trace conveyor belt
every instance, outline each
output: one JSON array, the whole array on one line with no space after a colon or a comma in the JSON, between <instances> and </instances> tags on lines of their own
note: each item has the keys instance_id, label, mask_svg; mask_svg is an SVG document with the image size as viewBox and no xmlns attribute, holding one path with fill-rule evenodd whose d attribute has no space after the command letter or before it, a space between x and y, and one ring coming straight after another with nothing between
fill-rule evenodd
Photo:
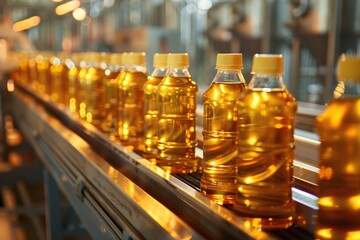
<instances>
[{"instance_id":1,"label":"conveyor belt","mask_svg":"<svg viewBox=\"0 0 360 240\"><path fill-rule=\"evenodd\" d=\"M313 239L312 234L307 229L311 229L312 224L311 219L306 220L309 226L298 226L285 230L267 232L269 233L260 232L254 229L248 229L243 226L241 218L237 216L232 212L211 202L199 193L199 184L200 174L198 173L183 175L169 175L140 156L113 142L105 135L89 124L75 118L65 111L67 109L62 109L47 100L45 96L40 97L32 91L21 86L16 86L22 93L18 92L19 96L24 93L29 96L42 106L50 113L61 121L60 122L86 141L96 153L105 159L112 166L117 169L128 178L177 215L203 237L210 239L267 239L271 238L282 239ZM94 199L107 199L109 196L103 193L103 196ZM56 148L52 150L56 153ZM309 212L315 211L310 209ZM112 217L116 218L116 214Z\"/></svg>"}]
</instances>

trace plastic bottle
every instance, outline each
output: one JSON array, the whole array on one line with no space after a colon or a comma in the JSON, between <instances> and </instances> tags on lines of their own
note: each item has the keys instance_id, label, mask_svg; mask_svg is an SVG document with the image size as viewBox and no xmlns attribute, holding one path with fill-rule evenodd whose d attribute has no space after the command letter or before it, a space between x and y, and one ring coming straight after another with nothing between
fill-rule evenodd
<instances>
[{"instance_id":1,"label":"plastic bottle","mask_svg":"<svg viewBox=\"0 0 360 240\"><path fill-rule=\"evenodd\" d=\"M237 149L236 138L237 128L236 124L237 114L236 101L241 93L246 89L246 83L241 71L243 65L242 58L242 54L218 54L216 63L217 73L210 86L202 95L202 99L204 110L204 118L203 135L204 139L203 146L203 173L201 179L200 185L202 193L210 198L220 204L233 204L236 192L236 169Z\"/></svg>"},{"instance_id":2,"label":"plastic bottle","mask_svg":"<svg viewBox=\"0 0 360 240\"><path fill-rule=\"evenodd\" d=\"M38 90L40 93L44 93L50 96L51 92L51 75L50 70L51 66L50 61L50 53L44 52L42 52L36 56L36 61L38 81L39 85L38 86Z\"/></svg>"},{"instance_id":3,"label":"plastic bottle","mask_svg":"<svg viewBox=\"0 0 360 240\"><path fill-rule=\"evenodd\" d=\"M286 88L282 80L283 64L283 55L260 55L256 54L253 58L252 70L253 76L247 90L240 97L238 103L238 137L237 184L238 190L236 195L234 209L244 217L252 219L256 217L257 221L251 221L255 227L265 229L287 228L293 224L295 208L292 198L292 192L293 172L292 167L294 155L294 121L297 108L297 103Z\"/></svg>"},{"instance_id":4,"label":"plastic bottle","mask_svg":"<svg viewBox=\"0 0 360 240\"><path fill-rule=\"evenodd\" d=\"M86 121L92 124L96 127L101 128L101 123L105 117L105 111L104 88L104 75L105 75L104 71L107 67L105 59L106 54L103 54L96 52L90 54L90 66L85 77L86 81L86 92L87 90L86 97Z\"/></svg>"},{"instance_id":5,"label":"plastic bottle","mask_svg":"<svg viewBox=\"0 0 360 240\"><path fill-rule=\"evenodd\" d=\"M51 74L51 90L52 88L51 95L51 99L52 101L60 103L64 105L67 104L68 100L68 84L69 86L68 77L68 69L65 63L67 58L66 54L62 53L61 53L56 56L52 56L50 60L51 64L50 70Z\"/></svg>"},{"instance_id":6,"label":"plastic bottle","mask_svg":"<svg viewBox=\"0 0 360 240\"><path fill-rule=\"evenodd\" d=\"M152 75L148 77L148 81L144 84L145 100L145 151L144 156L150 159L155 158L157 154L158 128L158 86L159 84L165 76L167 71L167 54L154 53L153 63L154 69Z\"/></svg>"},{"instance_id":7,"label":"plastic bottle","mask_svg":"<svg viewBox=\"0 0 360 240\"><path fill-rule=\"evenodd\" d=\"M87 92L86 77L89 67L90 69L90 64L91 56L90 56L92 53L87 52L82 54L83 58L80 62L79 81L79 90L78 95L79 109L78 111L80 118L85 119L86 117L86 100Z\"/></svg>"},{"instance_id":8,"label":"plastic bottle","mask_svg":"<svg viewBox=\"0 0 360 240\"><path fill-rule=\"evenodd\" d=\"M183 54L169 54L167 59L169 71L167 75L158 86L159 105L158 110L159 123L158 130L158 145L157 143L158 153L156 159L156 164L161 167L166 171L172 173L187 173L197 171L198 160L195 154L196 138L196 110L198 87L195 81L193 81L189 70L189 58L187 53Z\"/></svg>"},{"instance_id":9,"label":"plastic bottle","mask_svg":"<svg viewBox=\"0 0 360 240\"><path fill-rule=\"evenodd\" d=\"M29 53L27 52L21 52L19 55L19 61L18 65L19 69L19 79L21 83L26 84L31 84L31 81L29 75L29 64L28 66L29 58Z\"/></svg>"},{"instance_id":10,"label":"plastic bottle","mask_svg":"<svg viewBox=\"0 0 360 240\"><path fill-rule=\"evenodd\" d=\"M79 74L81 68L80 67L80 62L82 57L81 53L73 53L71 57L71 61L67 62L67 66L69 70L68 74L69 86L68 90L69 100L69 109L71 113L76 114L79 110L80 99L79 98L80 85Z\"/></svg>"},{"instance_id":11,"label":"plastic bottle","mask_svg":"<svg viewBox=\"0 0 360 240\"><path fill-rule=\"evenodd\" d=\"M104 81L105 87L105 113L106 119L103 123L102 130L108 133L112 139L118 139L118 118L119 114L118 109L118 97L119 93L118 78L119 74L124 70L122 56L123 58L123 53L113 53L110 57L110 61L108 67L105 71Z\"/></svg>"},{"instance_id":12,"label":"plastic bottle","mask_svg":"<svg viewBox=\"0 0 360 240\"><path fill-rule=\"evenodd\" d=\"M130 66L129 63L128 59L129 53L125 52L122 55L122 61L123 69L118 75L116 79L118 86L118 105L117 103L118 111L117 109L118 114L117 121L118 119L117 130L117 136L119 139L120 133L122 133L123 125L123 119L122 115L123 101L122 87L122 83L125 78L125 77L128 72L129 66Z\"/></svg>"},{"instance_id":13,"label":"plastic bottle","mask_svg":"<svg viewBox=\"0 0 360 240\"><path fill-rule=\"evenodd\" d=\"M321 143L320 145L319 168L320 169L318 182L319 186L318 204L319 208L316 235L317 239L360 239L360 129L360 56L348 56L342 55L339 59L338 64L337 77L340 82L339 86L335 91L335 99L330 102L323 113L317 119L317 127Z\"/></svg>"},{"instance_id":14,"label":"plastic bottle","mask_svg":"<svg viewBox=\"0 0 360 240\"><path fill-rule=\"evenodd\" d=\"M36 55L37 54L33 52L28 55L30 55L28 61L28 69L29 81L32 87L35 91L38 91L39 87L38 73L37 68Z\"/></svg>"},{"instance_id":15,"label":"plastic bottle","mask_svg":"<svg viewBox=\"0 0 360 240\"><path fill-rule=\"evenodd\" d=\"M134 150L143 150L144 144L144 91L143 87L147 80L146 63L146 57L145 53L136 53L132 52L127 54L128 69L120 84L119 92L120 91L121 106L120 107L121 123L119 135L121 143L126 146Z\"/></svg>"}]
</instances>

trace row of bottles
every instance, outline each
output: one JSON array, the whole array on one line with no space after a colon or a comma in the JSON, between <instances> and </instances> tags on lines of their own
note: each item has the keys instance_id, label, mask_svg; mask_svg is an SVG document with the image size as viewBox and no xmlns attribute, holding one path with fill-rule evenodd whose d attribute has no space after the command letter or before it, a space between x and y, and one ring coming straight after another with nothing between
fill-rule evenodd
<instances>
[{"instance_id":1,"label":"row of bottles","mask_svg":"<svg viewBox=\"0 0 360 240\"><path fill-rule=\"evenodd\" d=\"M187 54L155 54L154 58L155 70L149 77L147 74L145 53L135 53L137 52L108 54L91 52L88 53L75 53L70 56L52 56L46 59L54 58L58 61L44 60L50 53L40 53L34 56L21 56L21 60L20 72L27 73L24 81L32 85L35 90L43 94L50 96L52 101L68 106L70 112L90 123L108 134L112 139L133 150L144 154L155 163L171 173L186 173L198 171L198 159L195 155L196 137L196 108L198 88L196 83L192 80L189 70L189 58ZM52 70L59 65L62 69ZM61 76L64 76L60 85Z\"/></svg>"},{"instance_id":2,"label":"row of bottles","mask_svg":"<svg viewBox=\"0 0 360 240\"><path fill-rule=\"evenodd\" d=\"M296 102L284 85L282 77L283 67L283 59L281 55L254 55L252 69L253 77L247 86L242 73L242 54L217 54L217 73L209 87L202 96L204 109L203 144L203 158L201 163L195 154L196 138L196 108L198 88L189 71L189 56L185 54L154 54L154 72L147 76L145 53L116 53L112 54L90 53L76 53L70 56L65 56L55 59L46 55L27 58L27 62L20 61L19 68L27 71L24 77L38 91L49 95L51 100L61 103L67 102L70 111L108 134L110 138L139 153L167 171L173 173L190 173L202 169L200 187L202 193L219 204L226 205L258 227L265 229L287 228L295 222L295 207L291 194L293 175L292 163L294 156L294 121L297 108ZM335 100L318 120L321 141L320 176L319 222L328 223L345 212L354 215L350 222L358 216L356 205L359 190L358 173L359 163L356 159L356 111L351 109L356 108L356 100ZM339 79L360 79L355 66L359 66L359 58L347 58L339 63ZM337 156L349 159L346 161L336 160ZM352 185L351 190L340 187L344 185ZM341 130L350 124L348 131ZM340 194L342 199L336 198Z\"/></svg>"}]
</instances>

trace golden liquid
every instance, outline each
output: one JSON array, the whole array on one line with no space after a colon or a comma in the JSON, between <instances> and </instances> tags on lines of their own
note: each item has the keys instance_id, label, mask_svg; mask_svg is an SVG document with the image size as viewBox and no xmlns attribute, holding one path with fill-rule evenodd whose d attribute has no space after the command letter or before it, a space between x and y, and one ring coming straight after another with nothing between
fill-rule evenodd
<instances>
[{"instance_id":1,"label":"golden liquid","mask_svg":"<svg viewBox=\"0 0 360 240\"><path fill-rule=\"evenodd\" d=\"M152 158L156 157L157 153L158 129L158 85L164 77L150 76L144 86L145 98L145 110L144 108L145 116L145 152L144 156L148 158Z\"/></svg>"},{"instance_id":2,"label":"golden liquid","mask_svg":"<svg viewBox=\"0 0 360 240\"><path fill-rule=\"evenodd\" d=\"M293 178L293 171L292 164L294 156L294 118L297 107L295 100L288 92L279 90L270 92L256 91L250 91L245 93L238 101L238 158L237 163L238 167L237 180L238 191L236 196L234 209L243 216L251 218L260 218L259 227L264 229L277 228L284 228L292 225L294 218L294 205L291 194L291 190Z\"/></svg>"},{"instance_id":3,"label":"golden liquid","mask_svg":"<svg viewBox=\"0 0 360 240\"><path fill-rule=\"evenodd\" d=\"M195 155L196 135L196 110L198 86L192 79L187 77L175 78L167 75L158 86L159 100L158 145L157 143L158 153L156 160L156 164L165 170L172 173L186 173L196 171L197 165L197 160Z\"/></svg>"},{"instance_id":4,"label":"golden liquid","mask_svg":"<svg viewBox=\"0 0 360 240\"><path fill-rule=\"evenodd\" d=\"M105 72L104 81L105 87L105 114L106 118L102 126L102 130L108 133L109 133L110 137L114 139L116 139L118 136L117 132L118 128L118 101L119 89L117 76L119 75L119 71L116 71L107 69Z\"/></svg>"},{"instance_id":5,"label":"golden liquid","mask_svg":"<svg viewBox=\"0 0 360 240\"><path fill-rule=\"evenodd\" d=\"M22 55L21 55L19 59L19 72L20 82L25 83L30 83L29 74L28 75L29 70L28 63L28 58L26 56Z\"/></svg>"},{"instance_id":6,"label":"golden liquid","mask_svg":"<svg viewBox=\"0 0 360 240\"><path fill-rule=\"evenodd\" d=\"M351 240L360 239L360 231L358 226L350 224L351 225L343 224L338 225L340 224L335 225L331 224L325 224L317 222L316 224L315 235L315 239L320 240L335 240L342 239ZM347 218L347 216L342 214L342 218Z\"/></svg>"},{"instance_id":7,"label":"golden liquid","mask_svg":"<svg viewBox=\"0 0 360 240\"><path fill-rule=\"evenodd\" d=\"M122 84L125 77L128 72L127 70L124 70L117 76L116 80L118 84L118 102L117 106L118 108L117 110L118 114L117 121L118 119L117 128L117 137L119 137L122 132L123 126L122 114L123 104Z\"/></svg>"},{"instance_id":8,"label":"golden liquid","mask_svg":"<svg viewBox=\"0 0 360 240\"><path fill-rule=\"evenodd\" d=\"M86 95L85 99L86 109L86 121L93 124L95 126L101 128L101 123L105 118L105 114L104 83L104 72L101 68L94 67L89 68L85 77L86 81Z\"/></svg>"},{"instance_id":9,"label":"golden liquid","mask_svg":"<svg viewBox=\"0 0 360 240\"><path fill-rule=\"evenodd\" d=\"M32 87L36 90L40 89L39 88L38 74L37 70L37 66L36 59L33 57L32 56L29 60L28 64L29 68L28 72L29 78L30 83L31 81Z\"/></svg>"},{"instance_id":10,"label":"golden liquid","mask_svg":"<svg viewBox=\"0 0 360 240\"><path fill-rule=\"evenodd\" d=\"M53 64L50 69L51 73L51 80L52 78L51 85L51 90L52 88L51 95L51 100L65 105L68 101L68 88L69 84L68 77L68 69L66 65L65 67L65 64L58 63L60 64Z\"/></svg>"},{"instance_id":11,"label":"golden liquid","mask_svg":"<svg viewBox=\"0 0 360 240\"><path fill-rule=\"evenodd\" d=\"M44 59L38 60L39 59L37 56L37 63L38 81L39 85L38 86L38 91L42 93L46 93L46 94L50 95L51 91L51 79L50 68L51 66L49 61Z\"/></svg>"},{"instance_id":12,"label":"golden liquid","mask_svg":"<svg viewBox=\"0 0 360 240\"><path fill-rule=\"evenodd\" d=\"M325 111L318 119L318 129L321 142L320 147L320 153L319 166L320 170L319 177L319 195L318 206L319 204L318 218L319 222L332 225L338 230L342 226L348 227L358 232L358 236L360 236L360 136L360 98L342 98L334 100L330 103Z\"/></svg>"},{"instance_id":13,"label":"golden liquid","mask_svg":"<svg viewBox=\"0 0 360 240\"><path fill-rule=\"evenodd\" d=\"M240 83L235 82L231 83L212 83L202 96L202 100L204 108L204 120L203 135L204 139L203 148L203 172L200 184L202 193L218 203L223 204L233 204L236 192L236 163L237 153L236 134L237 128L236 124L237 114L236 99L240 96L238 95L246 89L245 83Z\"/></svg>"},{"instance_id":14,"label":"golden liquid","mask_svg":"<svg viewBox=\"0 0 360 240\"><path fill-rule=\"evenodd\" d=\"M78 68L74 66L75 67L70 68L68 74L69 86L68 90L69 100L69 108L71 113L75 113L80 109L79 105L80 105L79 93L80 89L79 72L79 70Z\"/></svg>"},{"instance_id":15,"label":"golden liquid","mask_svg":"<svg viewBox=\"0 0 360 240\"><path fill-rule=\"evenodd\" d=\"M84 119L86 118L86 109L87 91L86 77L88 69L84 68L81 68L81 69L79 72L79 84L80 88L79 89L77 102L79 103L79 116Z\"/></svg>"},{"instance_id":16,"label":"golden liquid","mask_svg":"<svg viewBox=\"0 0 360 240\"><path fill-rule=\"evenodd\" d=\"M138 150L142 148L144 140L144 91L143 87L147 80L147 74L140 72L127 72L125 75L120 87L121 103L120 111L121 121L121 125L119 129L119 135L121 143L126 146L130 147L135 150Z\"/></svg>"}]
</instances>

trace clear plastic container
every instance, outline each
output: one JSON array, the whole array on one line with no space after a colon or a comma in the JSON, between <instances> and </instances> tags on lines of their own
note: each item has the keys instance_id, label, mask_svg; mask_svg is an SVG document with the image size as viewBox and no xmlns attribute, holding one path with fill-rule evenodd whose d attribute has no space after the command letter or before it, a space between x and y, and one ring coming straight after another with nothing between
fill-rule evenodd
<instances>
[{"instance_id":1,"label":"clear plastic container","mask_svg":"<svg viewBox=\"0 0 360 240\"><path fill-rule=\"evenodd\" d=\"M145 98L145 145L145 149L144 156L149 159L155 158L157 154L158 128L158 86L159 84L165 76L167 71L167 54L155 53L153 63L154 69L153 73L149 76L147 81L144 86Z\"/></svg>"},{"instance_id":2,"label":"clear plastic container","mask_svg":"<svg viewBox=\"0 0 360 240\"><path fill-rule=\"evenodd\" d=\"M90 66L87 72L85 77L86 83L86 94L85 98L86 108L86 121L90 123L99 128L101 127L101 123L105 117L105 111L104 88L104 71L107 67L106 63L105 54L95 52L90 54L89 59Z\"/></svg>"},{"instance_id":3,"label":"clear plastic container","mask_svg":"<svg viewBox=\"0 0 360 240\"><path fill-rule=\"evenodd\" d=\"M108 67L105 71L104 81L105 87L105 114L106 118L102 126L102 130L109 134L112 139L118 139L118 118L119 114L118 109L118 103L119 89L118 76L124 71L123 58L123 53L113 53L110 57Z\"/></svg>"},{"instance_id":4,"label":"clear plastic container","mask_svg":"<svg viewBox=\"0 0 360 240\"><path fill-rule=\"evenodd\" d=\"M146 63L146 57L145 53L137 53L133 52L126 55L128 66L123 79L121 79L119 84L120 97L119 101L120 105L120 117L121 117L119 129L119 137L122 144L133 150L143 150L144 146L144 91L143 87L147 80Z\"/></svg>"},{"instance_id":5,"label":"clear plastic container","mask_svg":"<svg viewBox=\"0 0 360 240\"><path fill-rule=\"evenodd\" d=\"M320 169L318 182L319 186L318 204L319 208L316 229L316 235L317 239L360 239L360 129L360 56L348 56L342 55L339 59L337 76L339 83L334 95L335 99L330 102L323 113L317 119L317 127L321 143L320 145L319 168Z\"/></svg>"},{"instance_id":6,"label":"clear plastic container","mask_svg":"<svg viewBox=\"0 0 360 240\"><path fill-rule=\"evenodd\" d=\"M292 197L293 170L292 166L294 157L294 123L297 106L296 101L286 88L282 80L283 64L283 55L260 55L256 54L253 59L252 71L253 75L246 91L240 97L238 103L238 119L237 128L238 132L237 191L234 208L241 216L251 219L255 227L263 229L289 228L295 220L295 207Z\"/></svg>"},{"instance_id":7,"label":"clear plastic container","mask_svg":"<svg viewBox=\"0 0 360 240\"><path fill-rule=\"evenodd\" d=\"M233 204L236 192L236 171L237 147L236 140L237 124L237 114L236 101L241 93L246 89L246 83L241 71L243 65L242 58L242 54L218 54L216 64L217 72L210 86L202 96L202 100L204 109L203 144L203 158L202 169L203 171L200 184L201 190L203 194L220 204Z\"/></svg>"},{"instance_id":8,"label":"clear plastic container","mask_svg":"<svg viewBox=\"0 0 360 240\"><path fill-rule=\"evenodd\" d=\"M195 154L196 138L196 110L198 87L196 83L192 78L188 68L189 66L189 59L188 54L174 54L170 53L167 60L169 69L166 77L162 80L158 86L159 105L158 110L159 123L158 128L158 145L157 143L158 153L156 159L156 164L161 167L166 171L172 173L187 173L196 171L198 166L198 160Z\"/></svg>"}]
</instances>

